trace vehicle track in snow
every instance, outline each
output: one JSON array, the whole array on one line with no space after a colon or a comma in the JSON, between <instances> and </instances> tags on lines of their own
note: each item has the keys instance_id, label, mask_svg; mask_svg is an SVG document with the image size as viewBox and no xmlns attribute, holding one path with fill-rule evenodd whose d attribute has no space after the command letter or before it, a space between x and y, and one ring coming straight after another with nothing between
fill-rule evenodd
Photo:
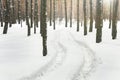
<instances>
[{"instance_id":1,"label":"vehicle track in snow","mask_svg":"<svg viewBox=\"0 0 120 80\"><path fill-rule=\"evenodd\" d=\"M76 72L71 78L71 80L86 80L87 79L90 74L91 76L91 73L95 71L95 67L96 68L98 64L98 60L96 55L95 54L95 53L86 43L76 39L75 38L72 33L68 32L70 33L68 33L69 35L72 39L79 47L83 49L84 53L83 55L84 55L83 61L82 64Z\"/></svg>"},{"instance_id":2,"label":"vehicle track in snow","mask_svg":"<svg viewBox=\"0 0 120 80\"><path fill-rule=\"evenodd\" d=\"M56 69L61 65L62 65L62 64L64 61L66 57L66 47L65 49L64 45L62 45L59 41L58 43L59 38L56 37L60 34L56 34L52 42L55 42L52 44L54 44L53 48L55 49L55 54L51 60L44 66L41 68L37 70L33 73L30 75L26 77L26 76L21 78L21 79L18 80L40 80L44 75L48 75L48 74ZM57 41L54 41L55 40Z\"/></svg>"}]
</instances>

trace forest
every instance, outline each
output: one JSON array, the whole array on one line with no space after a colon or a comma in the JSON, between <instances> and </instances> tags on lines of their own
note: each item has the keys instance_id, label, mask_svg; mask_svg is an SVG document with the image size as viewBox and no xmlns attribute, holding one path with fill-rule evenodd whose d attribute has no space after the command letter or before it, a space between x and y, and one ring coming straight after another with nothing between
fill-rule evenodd
<instances>
[{"instance_id":1,"label":"forest","mask_svg":"<svg viewBox=\"0 0 120 80\"><path fill-rule=\"evenodd\" d=\"M120 0L0 0L0 80L120 80L120 40Z\"/></svg>"},{"instance_id":2,"label":"forest","mask_svg":"<svg viewBox=\"0 0 120 80\"><path fill-rule=\"evenodd\" d=\"M19 23L21 26L22 28L22 24L25 20L26 22L27 27L28 25L27 36L30 36L31 34L31 28L34 28L34 34L36 34L36 31L37 27L40 27L40 33L43 38L43 55L45 56L47 53L47 22L49 22L49 26L53 26L54 31L56 28L56 20L60 19L59 20L59 22L63 21L63 19L65 23L65 27L73 27L72 25L72 21L73 19L76 20L76 25L77 23L76 30L78 33L81 25L82 26L84 27L84 35L86 35L89 33L87 32L92 32L94 27L93 28L93 23L95 20L96 36L96 43L100 43L102 40L102 33L103 21L105 20L109 20L109 28L113 31L111 32L112 36L112 39L116 39L117 37L117 22L120 18L120 12L119 7L120 9L119 2L120 4L119 0L73 0L75 1L71 0L0 0L0 22L1 22L0 26L3 27L3 34L7 34L10 26L11 28L13 23L14 24ZM70 26L67 25L70 24ZM89 31L86 30L90 29L89 30ZM39 22L40 20L40 24ZM89 23L89 27L88 25Z\"/></svg>"}]
</instances>

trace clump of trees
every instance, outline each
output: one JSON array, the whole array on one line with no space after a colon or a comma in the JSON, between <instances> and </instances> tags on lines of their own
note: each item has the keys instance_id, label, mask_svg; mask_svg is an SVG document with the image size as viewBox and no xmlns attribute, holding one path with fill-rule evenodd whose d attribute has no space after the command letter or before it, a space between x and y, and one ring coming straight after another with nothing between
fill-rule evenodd
<instances>
[{"instance_id":1,"label":"clump of trees","mask_svg":"<svg viewBox=\"0 0 120 80\"><path fill-rule=\"evenodd\" d=\"M17 23L21 24L21 28L22 26L22 22L25 21L26 21L27 29L27 36L30 36L31 34L31 28L34 28L34 34L36 34L36 31L37 27L40 27L40 33L43 39L43 56L46 56L47 54L47 25L46 21L48 21L50 22L50 26L53 26L54 31L56 28L56 19L59 19L60 23L63 19L65 22L65 27L68 27L68 21L70 21L70 27L74 27L72 26L72 22L73 18L77 22L76 31L79 32L80 28L80 22L82 27L83 25L84 27L84 35L86 35L88 34L88 30L89 28L89 32L93 32L93 23L95 20L96 36L96 43L100 43L102 40L102 28L104 27L103 24L103 20L109 19L109 25L108 25L112 32L112 39L116 39L117 37L117 22L120 18L120 12L119 7L120 9L119 2L120 4L119 0L110 0L106 5L105 0L68 0L0 0L0 26L3 27L3 34L7 34L8 28L13 26L11 25ZM88 23L89 21L89 25L88 27ZM40 21L40 25L39 23ZM4 26L3 24L4 22Z\"/></svg>"}]
</instances>

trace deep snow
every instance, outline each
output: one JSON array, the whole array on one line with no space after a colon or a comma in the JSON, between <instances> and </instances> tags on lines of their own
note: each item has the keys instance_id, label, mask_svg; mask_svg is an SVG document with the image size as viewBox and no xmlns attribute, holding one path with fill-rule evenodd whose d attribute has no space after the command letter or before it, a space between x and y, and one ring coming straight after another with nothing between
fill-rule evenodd
<instances>
[{"instance_id":1,"label":"deep snow","mask_svg":"<svg viewBox=\"0 0 120 80\"><path fill-rule=\"evenodd\" d=\"M103 39L102 43L98 44L95 43L95 28L93 32L94 33L88 33L88 35L87 36L83 36L83 27L80 27L80 32L76 32L76 23L77 22L73 21L73 28L67 27L69 28L64 28L64 24L62 21L61 23L57 22L57 26L55 31L51 29L53 29L53 27L49 26L49 22L48 25L48 55L45 57L42 56L42 41L41 37L39 33L39 28L36 35L33 34L29 37L26 36L27 27L26 27L24 22L23 27L21 29L20 25L16 24L11 28L9 28L8 33L7 35L3 35L2 32L2 28L0 28L1 35L0 36L0 80L86 80L84 79L93 80L119 80L120 78L119 76L120 72L120 62L119 64L120 58L120 29L118 26L118 38L116 40L112 40L111 37L111 31L108 27L108 21L104 21L103 35ZM120 23L119 21L118 25L119 27Z\"/></svg>"}]
</instances>

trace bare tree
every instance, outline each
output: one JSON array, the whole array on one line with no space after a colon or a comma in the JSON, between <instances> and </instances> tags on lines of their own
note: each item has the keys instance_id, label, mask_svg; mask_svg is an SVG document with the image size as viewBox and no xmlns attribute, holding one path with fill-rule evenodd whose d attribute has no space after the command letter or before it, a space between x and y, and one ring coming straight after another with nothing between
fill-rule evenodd
<instances>
[{"instance_id":1,"label":"bare tree","mask_svg":"<svg viewBox=\"0 0 120 80\"><path fill-rule=\"evenodd\" d=\"M65 27L67 27L67 4L66 0L64 0L64 4L65 10Z\"/></svg>"},{"instance_id":2,"label":"bare tree","mask_svg":"<svg viewBox=\"0 0 120 80\"><path fill-rule=\"evenodd\" d=\"M116 39L117 35L117 18L118 10L119 0L114 0L113 3L113 12L112 25L112 39Z\"/></svg>"},{"instance_id":3,"label":"bare tree","mask_svg":"<svg viewBox=\"0 0 120 80\"><path fill-rule=\"evenodd\" d=\"M96 43L100 43L102 40L102 28L103 26L102 13L103 8L102 5L103 7L102 3L103 5L102 0L97 0L96 5L96 18L95 22L96 20L95 26L97 30L96 33Z\"/></svg>"},{"instance_id":4,"label":"bare tree","mask_svg":"<svg viewBox=\"0 0 120 80\"><path fill-rule=\"evenodd\" d=\"M41 33L43 40L43 56L46 56L47 54L47 29L46 16L46 8L47 4L46 6L47 0L41 0L41 12L40 17L41 25L40 23L42 33L41 31Z\"/></svg>"},{"instance_id":5,"label":"bare tree","mask_svg":"<svg viewBox=\"0 0 120 80\"><path fill-rule=\"evenodd\" d=\"M90 0L90 25L89 32L92 32L93 30L93 0Z\"/></svg>"},{"instance_id":6,"label":"bare tree","mask_svg":"<svg viewBox=\"0 0 120 80\"><path fill-rule=\"evenodd\" d=\"M79 31L79 0L77 0L77 31Z\"/></svg>"},{"instance_id":7,"label":"bare tree","mask_svg":"<svg viewBox=\"0 0 120 80\"><path fill-rule=\"evenodd\" d=\"M84 18L84 35L87 35L87 17L86 4L86 0L83 0L83 6Z\"/></svg>"}]
</instances>

